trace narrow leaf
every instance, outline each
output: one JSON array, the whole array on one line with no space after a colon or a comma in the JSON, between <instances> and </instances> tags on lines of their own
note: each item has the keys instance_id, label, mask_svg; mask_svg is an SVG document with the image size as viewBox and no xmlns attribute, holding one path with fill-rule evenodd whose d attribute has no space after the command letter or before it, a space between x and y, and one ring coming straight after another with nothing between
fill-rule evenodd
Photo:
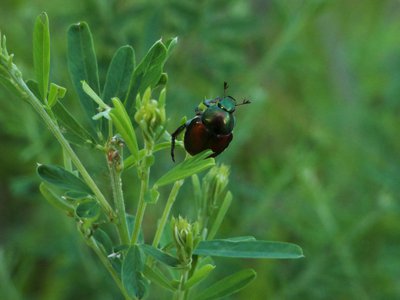
<instances>
[{"instance_id":1,"label":"narrow leaf","mask_svg":"<svg viewBox=\"0 0 400 300\"><path fill-rule=\"evenodd\" d=\"M65 96L66 90L66 88L60 86L53 83L51 83L50 86L49 94L48 99L48 103L49 107L53 107L57 102L57 100L61 99Z\"/></svg>"},{"instance_id":2,"label":"narrow leaf","mask_svg":"<svg viewBox=\"0 0 400 300\"><path fill-rule=\"evenodd\" d=\"M144 270L144 274L148 279L162 287L173 292L176 290L170 283L170 281L155 267L154 266L150 267L146 265Z\"/></svg>"},{"instance_id":3,"label":"narrow leaf","mask_svg":"<svg viewBox=\"0 0 400 300\"><path fill-rule=\"evenodd\" d=\"M55 207L62 210L68 214L68 215L73 216L74 211L74 207L59 195L49 186L42 182L39 187L41 193L48 202Z\"/></svg>"},{"instance_id":4,"label":"narrow leaf","mask_svg":"<svg viewBox=\"0 0 400 300\"><path fill-rule=\"evenodd\" d=\"M201 241L194 251L194 254L206 256L220 256L225 257L248 258L260 258L283 259L294 259L303 257L302 249L298 246L290 243L266 241L240 240L237 241L220 239L220 240Z\"/></svg>"},{"instance_id":5,"label":"narrow leaf","mask_svg":"<svg viewBox=\"0 0 400 300\"><path fill-rule=\"evenodd\" d=\"M48 87L49 83L50 61L50 42L49 23L47 14L44 12L37 17L34 27L33 40L33 59L35 72L35 76L38 83L39 90L42 100L46 99L47 95Z\"/></svg>"},{"instance_id":6,"label":"narrow leaf","mask_svg":"<svg viewBox=\"0 0 400 300\"><path fill-rule=\"evenodd\" d=\"M111 239L108 234L104 231L100 229L96 229L93 235L96 240L103 248L103 250L105 255L109 255L113 250L112 248L113 244Z\"/></svg>"},{"instance_id":7,"label":"narrow leaf","mask_svg":"<svg viewBox=\"0 0 400 300\"><path fill-rule=\"evenodd\" d=\"M193 299L198 300L206 300L219 299L233 294L239 291L245 287L250 283L256 278L256 272L251 269L245 269L226 277L212 285L199 294L198 296Z\"/></svg>"},{"instance_id":8,"label":"narrow leaf","mask_svg":"<svg viewBox=\"0 0 400 300\"><path fill-rule=\"evenodd\" d=\"M158 201L160 194L157 189L153 188L149 190L145 193L144 199L146 203L154 204Z\"/></svg>"},{"instance_id":9,"label":"narrow leaf","mask_svg":"<svg viewBox=\"0 0 400 300\"><path fill-rule=\"evenodd\" d=\"M97 61L93 45L92 36L88 25L84 22L80 22L80 23L70 26L68 33L68 68L75 89L78 95L84 109L91 122L93 129L95 128L95 121L90 118L97 112L95 104L86 93L82 89L81 81L85 80L95 93L100 94L100 87L99 82Z\"/></svg>"},{"instance_id":10,"label":"narrow leaf","mask_svg":"<svg viewBox=\"0 0 400 300\"><path fill-rule=\"evenodd\" d=\"M51 184L63 190L69 190L81 192L85 192L92 195L92 192L88 186L79 178L72 173L59 166L42 164L37 167L37 172L40 178L46 182Z\"/></svg>"},{"instance_id":11,"label":"narrow leaf","mask_svg":"<svg viewBox=\"0 0 400 300\"><path fill-rule=\"evenodd\" d=\"M225 240L234 242L251 241L256 241L256 238L252 236L237 236L239 237L234 237L223 239Z\"/></svg>"},{"instance_id":12,"label":"narrow leaf","mask_svg":"<svg viewBox=\"0 0 400 300\"><path fill-rule=\"evenodd\" d=\"M145 57L135 69L133 73L130 81L129 88L125 101L125 105L128 112L132 111L134 101L136 100L136 96L139 94L143 95L145 90L149 87L153 88L159 81L167 54L167 50L163 43L159 40L153 45L148 52Z\"/></svg>"},{"instance_id":13,"label":"narrow leaf","mask_svg":"<svg viewBox=\"0 0 400 300\"><path fill-rule=\"evenodd\" d=\"M55 114L60 125L65 135L69 141L77 145L81 145L94 144L94 138L74 117L61 102L57 102L57 103L52 109Z\"/></svg>"},{"instance_id":14,"label":"narrow leaf","mask_svg":"<svg viewBox=\"0 0 400 300\"><path fill-rule=\"evenodd\" d=\"M94 220L98 218L101 212L101 209L97 201L93 199L89 199L89 200L79 203L75 211L77 217L84 219Z\"/></svg>"},{"instance_id":15,"label":"narrow leaf","mask_svg":"<svg viewBox=\"0 0 400 300\"><path fill-rule=\"evenodd\" d=\"M103 101L95 91L88 85L86 81L82 80L81 82L82 86L82 88L84 91L92 100L98 104L101 109L107 109L109 108Z\"/></svg>"},{"instance_id":16,"label":"narrow leaf","mask_svg":"<svg viewBox=\"0 0 400 300\"><path fill-rule=\"evenodd\" d=\"M175 37L170 39L165 42L165 45L167 49L167 54L168 58L170 56L172 51L176 46L178 42L178 37Z\"/></svg>"},{"instance_id":17,"label":"narrow leaf","mask_svg":"<svg viewBox=\"0 0 400 300\"><path fill-rule=\"evenodd\" d=\"M151 256L160 262L172 267L178 267L180 263L178 259L160 250L149 245L143 244L141 244L140 247L146 254Z\"/></svg>"},{"instance_id":18,"label":"narrow leaf","mask_svg":"<svg viewBox=\"0 0 400 300\"><path fill-rule=\"evenodd\" d=\"M116 97L120 99L125 99L127 92L129 87L130 79L132 75L135 63L135 56L134 49L129 45L119 48L113 57L108 70L102 96L103 101L107 104L111 105L111 98Z\"/></svg>"},{"instance_id":19,"label":"narrow leaf","mask_svg":"<svg viewBox=\"0 0 400 300\"><path fill-rule=\"evenodd\" d=\"M212 153L211 150L207 150L193 156L178 164L173 168L156 181L155 186L161 186L166 185L193 175L200 172L205 170L215 165L215 159L207 157Z\"/></svg>"},{"instance_id":20,"label":"narrow leaf","mask_svg":"<svg viewBox=\"0 0 400 300\"><path fill-rule=\"evenodd\" d=\"M113 98L112 101L114 108L111 110L110 115L111 118L115 127L124 140L127 146L133 157L134 163L138 161L139 156L139 152L138 147L136 136L132 123L124 106L121 101L117 98Z\"/></svg>"},{"instance_id":21,"label":"narrow leaf","mask_svg":"<svg viewBox=\"0 0 400 300\"><path fill-rule=\"evenodd\" d=\"M188 289L197 284L206 278L215 268L215 266L210 264L206 264L197 270L195 272L191 278L185 283L184 288L185 290Z\"/></svg>"},{"instance_id":22,"label":"narrow leaf","mask_svg":"<svg viewBox=\"0 0 400 300\"><path fill-rule=\"evenodd\" d=\"M122 266L121 277L122 283L130 297L136 297L140 299L144 296L146 289L146 284L142 274L144 268L144 264L143 257L139 248L137 245L134 245L129 248L127 252Z\"/></svg>"},{"instance_id":23,"label":"narrow leaf","mask_svg":"<svg viewBox=\"0 0 400 300\"><path fill-rule=\"evenodd\" d=\"M213 239L218 231L231 204L232 200L232 193L228 192L225 197L221 205L218 209L218 211L212 226L208 235L207 238L209 240Z\"/></svg>"}]
</instances>

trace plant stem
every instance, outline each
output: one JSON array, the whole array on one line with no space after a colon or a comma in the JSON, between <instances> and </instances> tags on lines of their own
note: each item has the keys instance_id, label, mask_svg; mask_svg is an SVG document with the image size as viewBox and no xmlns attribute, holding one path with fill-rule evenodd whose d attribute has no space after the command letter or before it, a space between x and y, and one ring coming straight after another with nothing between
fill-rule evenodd
<instances>
[{"instance_id":1,"label":"plant stem","mask_svg":"<svg viewBox=\"0 0 400 300\"><path fill-rule=\"evenodd\" d=\"M188 290L185 290L184 287L185 284L188 279L189 271L187 268L186 270L184 270L181 276L181 277L178 289L175 294L174 299L177 300L186 300L188 295Z\"/></svg>"},{"instance_id":2,"label":"plant stem","mask_svg":"<svg viewBox=\"0 0 400 300\"><path fill-rule=\"evenodd\" d=\"M116 283L126 300L130 300L132 299L127 293L117 273L107 257L105 257L103 253L98 246L95 239L93 237L89 237L91 238L85 239L87 243L94 251L97 255Z\"/></svg>"},{"instance_id":3,"label":"plant stem","mask_svg":"<svg viewBox=\"0 0 400 300\"><path fill-rule=\"evenodd\" d=\"M64 167L67 171L71 172L73 171L72 164L71 160L69 156L66 152L64 148L62 149L63 157Z\"/></svg>"},{"instance_id":4,"label":"plant stem","mask_svg":"<svg viewBox=\"0 0 400 300\"><path fill-rule=\"evenodd\" d=\"M145 195L148 189L149 178L150 168L145 166L141 177L141 188L139 198L138 206L136 214L135 219L134 227L131 240L131 244L136 244L139 236L140 230L144 215L147 204L145 201Z\"/></svg>"},{"instance_id":5,"label":"plant stem","mask_svg":"<svg viewBox=\"0 0 400 300\"><path fill-rule=\"evenodd\" d=\"M117 225L120 238L122 244L129 245L130 241L129 240L129 234L126 214L122 186L121 176L121 172L117 171L115 165L111 165L108 163L109 170L110 174L111 184L116 211L117 216L118 220Z\"/></svg>"},{"instance_id":6,"label":"plant stem","mask_svg":"<svg viewBox=\"0 0 400 300\"><path fill-rule=\"evenodd\" d=\"M63 135L61 131L46 111L42 104L30 90L26 85L21 76L15 76L14 72L8 71L11 77L21 90L25 93L25 97L32 106L43 120L49 129L58 141L77 169L81 175L83 179L93 192L96 198L111 220L114 218L114 212L113 210L96 184L89 174L84 166L68 142Z\"/></svg>"},{"instance_id":7,"label":"plant stem","mask_svg":"<svg viewBox=\"0 0 400 300\"><path fill-rule=\"evenodd\" d=\"M167 221L172 207L175 201L180 189L183 184L184 180L179 180L174 183L164 209L162 216L159 221L155 235L152 245L152 246L157 248L159 243Z\"/></svg>"}]
</instances>

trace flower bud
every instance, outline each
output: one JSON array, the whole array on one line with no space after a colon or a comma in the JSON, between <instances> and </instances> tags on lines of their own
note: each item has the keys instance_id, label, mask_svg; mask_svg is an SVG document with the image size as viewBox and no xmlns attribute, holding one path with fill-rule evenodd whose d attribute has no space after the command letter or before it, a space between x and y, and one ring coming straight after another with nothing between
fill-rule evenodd
<instances>
[{"instance_id":1,"label":"flower bud","mask_svg":"<svg viewBox=\"0 0 400 300\"><path fill-rule=\"evenodd\" d=\"M166 116L165 111L165 89L162 90L160 94L159 101L151 99L151 90L152 89L148 88L143 95L143 97L138 96L136 100L136 112L134 117L136 122L138 123L143 133L144 138L147 143L152 144L161 136L165 129Z\"/></svg>"},{"instance_id":2,"label":"flower bud","mask_svg":"<svg viewBox=\"0 0 400 300\"><path fill-rule=\"evenodd\" d=\"M173 234L174 241L177 249L177 255L179 259L184 266L190 264L193 251L197 245L200 240L199 230L199 226L197 222L191 223L186 219L179 216L177 219L173 217L171 222Z\"/></svg>"},{"instance_id":3,"label":"flower bud","mask_svg":"<svg viewBox=\"0 0 400 300\"><path fill-rule=\"evenodd\" d=\"M226 192L226 188L229 181L229 167L225 165L221 164L210 169L210 170L203 179L203 190L204 199L207 203L202 204L210 209L214 209L224 197Z\"/></svg>"}]
</instances>

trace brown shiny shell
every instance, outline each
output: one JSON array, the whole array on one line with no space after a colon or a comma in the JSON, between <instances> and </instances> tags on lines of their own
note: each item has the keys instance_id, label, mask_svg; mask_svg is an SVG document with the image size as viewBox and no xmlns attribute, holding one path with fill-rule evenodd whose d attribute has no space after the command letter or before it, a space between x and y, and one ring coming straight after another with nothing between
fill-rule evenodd
<instances>
[{"instance_id":1,"label":"brown shiny shell","mask_svg":"<svg viewBox=\"0 0 400 300\"><path fill-rule=\"evenodd\" d=\"M207 149L211 149L214 153L211 157L215 157L225 150L233 139L233 134L231 133L224 135L217 135L210 132L205 126L202 121L200 117L198 117L193 119L186 129L184 139L184 143L186 151L192 155L197 154Z\"/></svg>"}]
</instances>

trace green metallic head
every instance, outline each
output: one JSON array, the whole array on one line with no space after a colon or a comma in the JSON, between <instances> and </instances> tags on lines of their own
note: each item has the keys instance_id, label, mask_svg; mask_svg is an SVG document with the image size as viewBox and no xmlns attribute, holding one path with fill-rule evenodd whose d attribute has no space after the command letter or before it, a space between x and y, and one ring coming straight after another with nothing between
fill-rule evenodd
<instances>
[{"instance_id":1,"label":"green metallic head","mask_svg":"<svg viewBox=\"0 0 400 300\"><path fill-rule=\"evenodd\" d=\"M236 102L233 97L228 96L226 97L225 97L217 103L218 107L224 110L229 113L233 113L235 110Z\"/></svg>"}]
</instances>

